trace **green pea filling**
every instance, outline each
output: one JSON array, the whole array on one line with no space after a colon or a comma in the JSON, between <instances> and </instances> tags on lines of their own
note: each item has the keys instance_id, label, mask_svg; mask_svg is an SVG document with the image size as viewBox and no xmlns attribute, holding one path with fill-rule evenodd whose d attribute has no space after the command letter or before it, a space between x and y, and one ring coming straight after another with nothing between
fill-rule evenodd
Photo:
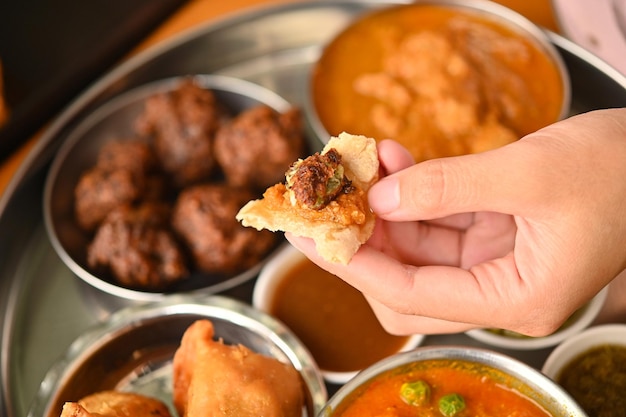
<instances>
[{"instance_id":1,"label":"green pea filling","mask_svg":"<svg viewBox=\"0 0 626 417\"><path fill-rule=\"evenodd\" d=\"M333 177L330 178L327 184L326 191L326 195L334 194L339 191L343 183L344 175L344 169L343 165L338 165L334 173Z\"/></svg>"},{"instance_id":2,"label":"green pea filling","mask_svg":"<svg viewBox=\"0 0 626 417\"><path fill-rule=\"evenodd\" d=\"M286 173L286 182L287 188L289 188L293 186L294 181L294 177L303 161L302 159L298 159L296 162L291 165Z\"/></svg>"}]
</instances>

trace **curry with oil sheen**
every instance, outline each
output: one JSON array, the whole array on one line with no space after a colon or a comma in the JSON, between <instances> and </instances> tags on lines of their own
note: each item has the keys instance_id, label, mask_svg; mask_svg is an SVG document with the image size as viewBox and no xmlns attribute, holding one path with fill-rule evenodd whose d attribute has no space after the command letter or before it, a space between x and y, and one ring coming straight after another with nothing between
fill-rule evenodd
<instances>
[{"instance_id":1,"label":"curry with oil sheen","mask_svg":"<svg viewBox=\"0 0 626 417\"><path fill-rule=\"evenodd\" d=\"M408 338L390 335L381 326L363 295L358 291L337 277L322 269L307 259L301 259L287 274L278 286L270 307L270 313L285 323L303 342L310 350L322 370L338 372L347 372L360 370L400 350L407 342Z\"/></svg>"}]
</instances>

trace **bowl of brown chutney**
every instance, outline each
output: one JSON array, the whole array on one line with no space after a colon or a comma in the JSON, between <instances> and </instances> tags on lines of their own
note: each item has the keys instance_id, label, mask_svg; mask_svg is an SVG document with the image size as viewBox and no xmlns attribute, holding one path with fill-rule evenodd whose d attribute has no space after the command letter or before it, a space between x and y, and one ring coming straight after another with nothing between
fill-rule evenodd
<instances>
[{"instance_id":1,"label":"bowl of brown chutney","mask_svg":"<svg viewBox=\"0 0 626 417\"><path fill-rule=\"evenodd\" d=\"M286 245L278 254L264 265L255 284L253 295L253 306L275 317L288 326L311 352L319 366L325 379L332 383L344 383L356 375L359 371L380 360L398 352L412 349L421 343L423 335L400 336L389 334L378 321L362 293L332 274L317 266L291 245Z\"/></svg>"}]
</instances>

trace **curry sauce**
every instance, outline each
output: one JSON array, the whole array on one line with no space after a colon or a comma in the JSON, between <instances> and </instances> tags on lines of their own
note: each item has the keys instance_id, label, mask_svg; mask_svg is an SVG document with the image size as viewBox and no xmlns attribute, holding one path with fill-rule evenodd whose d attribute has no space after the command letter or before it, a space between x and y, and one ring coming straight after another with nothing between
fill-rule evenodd
<instances>
[{"instance_id":1,"label":"curry sauce","mask_svg":"<svg viewBox=\"0 0 626 417\"><path fill-rule=\"evenodd\" d=\"M307 259L304 259L289 271L288 275L279 285L270 306L270 313L285 323L303 342L311 352L321 369L336 372L348 372L362 369L381 359L399 351L407 342L408 338L388 334L381 326L363 295L357 290L335 276L317 266Z\"/></svg>"},{"instance_id":2,"label":"curry sauce","mask_svg":"<svg viewBox=\"0 0 626 417\"><path fill-rule=\"evenodd\" d=\"M481 417L502 416L546 417L551 415L524 393L527 388L513 378L500 371L484 365L459 360L433 359L409 364L402 368L390 370L376 376L345 399L332 414L333 417L353 417L384 416L403 417L426 416L440 417L448 415ZM418 404L409 402L401 395L403 385L414 381L425 381L432 389L427 400ZM463 410L457 414L444 413L439 406L440 400L452 394L463 398L464 406Z\"/></svg>"},{"instance_id":3,"label":"curry sauce","mask_svg":"<svg viewBox=\"0 0 626 417\"><path fill-rule=\"evenodd\" d=\"M327 46L313 71L312 80L313 102L321 123L331 135L344 131L382 139L389 138L397 140L410 150L417 161L433 158L479 152L499 147L558 120L562 115L565 99L565 83L559 67L551 55L529 37L479 13L463 12L463 8L417 4L387 8L367 15L350 26Z\"/></svg>"}]
</instances>

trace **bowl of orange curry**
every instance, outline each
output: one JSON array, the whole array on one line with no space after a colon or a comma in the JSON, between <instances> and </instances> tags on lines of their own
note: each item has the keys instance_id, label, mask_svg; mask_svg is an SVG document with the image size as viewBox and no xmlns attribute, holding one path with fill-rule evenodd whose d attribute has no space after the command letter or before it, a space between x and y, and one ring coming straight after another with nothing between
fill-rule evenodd
<instances>
[{"instance_id":1,"label":"bowl of orange curry","mask_svg":"<svg viewBox=\"0 0 626 417\"><path fill-rule=\"evenodd\" d=\"M339 278L317 266L294 247L287 245L263 267L255 284L253 294L253 305L258 309L276 318L286 325L303 343L309 350L318 365L325 380L330 383L343 384L352 378L361 370L393 354L411 349L419 345L424 335L398 336L387 333L377 319L363 294Z\"/></svg>"},{"instance_id":2,"label":"bowl of orange curry","mask_svg":"<svg viewBox=\"0 0 626 417\"><path fill-rule=\"evenodd\" d=\"M472 0L468 1L444 0L387 6L365 14L350 24L326 45L311 71L307 113L311 130L324 142L343 131L380 139L393 139L404 145L418 162L428 159L480 152L503 146L556 121L568 115L571 96L568 73L560 55L543 30L514 11L490 1Z\"/></svg>"},{"instance_id":3,"label":"bowl of orange curry","mask_svg":"<svg viewBox=\"0 0 626 417\"><path fill-rule=\"evenodd\" d=\"M582 409L561 387L535 369L517 360L500 353L485 349L459 346L429 346L398 354L379 362L363 371L336 392L318 416L324 417L376 416L391 415L395 417L432 416L442 416L446 417L515 415L533 417L584 416Z\"/></svg>"}]
</instances>

